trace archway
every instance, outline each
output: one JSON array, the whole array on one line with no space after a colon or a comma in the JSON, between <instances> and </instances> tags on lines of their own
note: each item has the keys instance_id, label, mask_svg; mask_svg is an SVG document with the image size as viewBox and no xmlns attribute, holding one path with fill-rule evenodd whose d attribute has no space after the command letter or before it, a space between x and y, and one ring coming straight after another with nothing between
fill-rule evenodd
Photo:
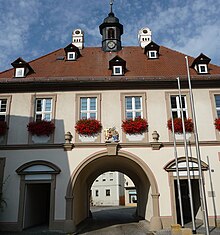
<instances>
[{"instance_id":1,"label":"archway","mask_svg":"<svg viewBox=\"0 0 220 235\"><path fill-rule=\"evenodd\" d=\"M68 185L66 197L66 220L65 229L66 231L75 230L75 226L84 220L89 217L89 191L94 180L101 174L108 171L118 171L123 173L130 177L136 186L139 202L137 208L137 215L147 220L151 220L151 229L156 230L161 228L161 224L159 212L159 195L158 188L155 177L149 167L141 159L134 155L125 151L120 150L116 156L108 155L107 151L102 151L92 155L83 161L73 173Z\"/></svg>"}]
</instances>

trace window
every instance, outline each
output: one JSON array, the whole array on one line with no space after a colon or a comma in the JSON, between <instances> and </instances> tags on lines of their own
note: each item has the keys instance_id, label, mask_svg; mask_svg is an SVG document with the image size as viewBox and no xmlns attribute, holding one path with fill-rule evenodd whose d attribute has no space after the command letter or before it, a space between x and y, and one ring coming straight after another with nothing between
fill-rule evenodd
<instances>
[{"instance_id":1,"label":"window","mask_svg":"<svg viewBox=\"0 0 220 235\"><path fill-rule=\"evenodd\" d=\"M149 51L148 54L149 58L157 58L157 51Z\"/></svg>"},{"instance_id":2,"label":"window","mask_svg":"<svg viewBox=\"0 0 220 235\"><path fill-rule=\"evenodd\" d=\"M207 73L208 72L207 69L207 65L205 64L200 64L198 65L198 69L199 71L197 72L202 73Z\"/></svg>"},{"instance_id":3,"label":"window","mask_svg":"<svg viewBox=\"0 0 220 235\"><path fill-rule=\"evenodd\" d=\"M68 52L67 56L68 58L66 59L71 60L76 60L76 52Z\"/></svg>"},{"instance_id":4,"label":"window","mask_svg":"<svg viewBox=\"0 0 220 235\"><path fill-rule=\"evenodd\" d=\"M95 196L98 197L99 195L99 190L95 190Z\"/></svg>"},{"instance_id":5,"label":"window","mask_svg":"<svg viewBox=\"0 0 220 235\"><path fill-rule=\"evenodd\" d=\"M92 118L90 119L95 119L99 118L97 116L97 97L81 97L80 100L80 119L87 119Z\"/></svg>"},{"instance_id":6,"label":"window","mask_svg":"<svg viewBox=\"0 0 220 235\"><path fill-rule=\"evenodd\" d=\"M15 73L15 77L24 77L24 73L25 69L23 68L16 68Z\"/></svg>"},{"instance_id":7,"label":"window","mask_svg":"<svg viewBox=\"0 0 220 235\"><path fill-rule=\"evenodd\" d=\"M113 28L109 28L111 29L108 29L108 38L110 39L114 39L115 37L115 32Z\"/></svg>"},{"instance_id":8,"label":"window","mask_svg":"<svg viewBox=\"0 0 220 235\"><path fill-rule=\"evenodd\" d=\"M51 121L52 119L52 98L37 98L35 102L35 118L34 116L35 121L45 120L47 121Z\"/></svg>"},{"instance_id":9,"label":"window","mask_svg":"<svg viewBox=\"0 0 220 235\"><path fill-rule=\"evenodd\" d=\"M220 95L216 95L214 96L215 98L215 103L216 109L217 117L220 118Z\"/></svg>"},{"instance_id":10,"label":"window","mask_svg":"<svg viewBox=\"0 0 220 235\"><path fill-rule=\"evenodd\" d=\"M171 106L173 118L181 118L181 110L180 106L179 97L178 95L172 95L171 97L170 95ZM182 101L183 114L184 118L188 118L187 104L186 100L186 96L183 96L181 97Z\"/></svg>"},{"instance_id":11,"label":"window","mask_svg":"<svg viewBox=\"0 0 220 235\"><path fill-rule=\"evenodd\" d=\"M106 189L106 196L110 196L110 189Z\"/></svg>"},{"instance_id":12,"label":"window","mask_svg":"<svg viewBox=\"0 0 220 235\"><path fill-rule=\"evenodd\" d=\"M123 75L123 73L122 66L113 66L113 75Z\"/></svg>"},{"instance_id":13,"label":"window","mask_svg":"<svg viewBox=\"0 0 220 235\"><path fill-rule=\"evenodd\" d=\"M139 117L143 118L143 112L142 101L142 97L140 96L126 96L125 99L125 118L128 119L133 119L137 117Z\"/></svg>"},{"instance_id":14,"label":"window","mask_svg":"<svg viewBox=\"0 0 220 235\"><path fill-rule=\"evenodd\" d=\"M6 113L7 109L7 99L0 99L0 121L6 121L6 115L7 111Z\"/></svg>"}]
</instances>

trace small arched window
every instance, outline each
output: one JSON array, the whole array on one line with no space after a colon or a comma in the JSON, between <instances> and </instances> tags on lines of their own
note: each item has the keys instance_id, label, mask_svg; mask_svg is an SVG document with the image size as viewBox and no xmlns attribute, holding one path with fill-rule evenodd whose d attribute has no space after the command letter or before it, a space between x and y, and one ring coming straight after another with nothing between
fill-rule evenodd
<instances>
[{"instance_id":1,"label":"small arched window","mask_svg":"<svg viewBox=\"0 0 220 235\"><path fill-rule=\"evenodd\" d=\"M109 28L111 29L108 29L108 38L110 39L114 39L115 37L115 30L113 28Z\"/></svg>"}]
</instances>

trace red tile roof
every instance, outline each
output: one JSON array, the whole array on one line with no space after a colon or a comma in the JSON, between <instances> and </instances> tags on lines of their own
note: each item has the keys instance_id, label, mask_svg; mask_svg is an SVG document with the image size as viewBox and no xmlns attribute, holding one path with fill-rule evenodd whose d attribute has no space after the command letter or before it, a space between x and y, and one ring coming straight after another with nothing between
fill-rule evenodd
<instances>
[{"instance_id":1,"label":"red tile roof","mask_svg":"<svg viewBox=\"0 0 220 235\"><path fill-rule=\"evenodd\" d=\"M161 46L159 59L148 59L144 53L144 50L140 47L124 47L120 52L103 52L101 48L93 47L84 48L81 52L81 57L75 61L57 60L58 57L65 57L65 52L63 48L29 62L29 64L33 69L35 73L30 74L25 78L19 78L19 80L28 80L49 79L56 78L56 80L60 78L77 78L77 80L83 79L84 80L94 78L100 78L109 77L109 79L115 79L115 77L111 75L111 70L109 70L109 61L117 55L126 61L126 67L127 71L125 74L126 79L131 79L136 77L155 78L175 78L179 76L185 77L187 75L186 66L185 55L174 50ZM190 68L191 77L192 76L200 78L205 76L220 75L220 67L209 63L210 75L198 75L194 69ZM14 72L13 68L11 69L0 73L0 80L13 80ZM195 58L189 57L189 65L191 65Z\"/></svg>"}]
</instances>

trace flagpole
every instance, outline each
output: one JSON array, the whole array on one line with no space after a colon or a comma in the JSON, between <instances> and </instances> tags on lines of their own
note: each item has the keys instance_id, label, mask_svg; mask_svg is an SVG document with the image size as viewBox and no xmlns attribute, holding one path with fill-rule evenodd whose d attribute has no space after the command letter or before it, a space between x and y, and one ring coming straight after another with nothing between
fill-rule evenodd
<instances>
[{"instance_id":1,"label":"flagpole","mask_svg":"<svg viewBox=\"0 0 220 235\"><path fill-rule=\"evenodd\" d=\"M178 83L179 95L179 99L181 114L182 124L183 130L184 142L185 154L186 160L187 174L188 186L189 192L190 206L191 210L192 224L192 230L195 235L196 232L195 219L194 215L193 200L192 192L191 181L189 165L188 149L187 144L186 135L184 119L183 111L181 90L180 85L180 81L179 76L177 79Z\"/></svg>"},{"instance_id":2,"label":"flagpole","mask_svg":"<svg viewBox=\"0 0 220 235\"><path fill-rule=\"evenodd\" d=\"M171 115L172 129L174 144L174 152L176 168L177 180L178 195L179 203L180 212L181 226L184 227L183 213L182 204L181 192L180 183L179 175L178 158L177 154L176 139L175 134L174 123L172 111L172 107L171 109Z\"/></svg>"},{"instance_id":3,"label":"flagpole","mask_svg":"<svg viewBox=\"0 0 220 235\"><path fill-rule=\"evenodd\" d=\"M201 202L204 220L206 231L206 235L210 235L209 228L208 214L207 205L205 191L203 175L202 173L201 158L199 145L198 134L197 128L195 111L193 94L191 84L190 74L189 69L188 57L186 56L185 55L186 62L187 72L189 88L190 96L190 102L192 110L192 116L194 128L194 135L195 139L196 149L198 164L199 172L199 176L201 191Z\"/></svg>"}]
</instances>

